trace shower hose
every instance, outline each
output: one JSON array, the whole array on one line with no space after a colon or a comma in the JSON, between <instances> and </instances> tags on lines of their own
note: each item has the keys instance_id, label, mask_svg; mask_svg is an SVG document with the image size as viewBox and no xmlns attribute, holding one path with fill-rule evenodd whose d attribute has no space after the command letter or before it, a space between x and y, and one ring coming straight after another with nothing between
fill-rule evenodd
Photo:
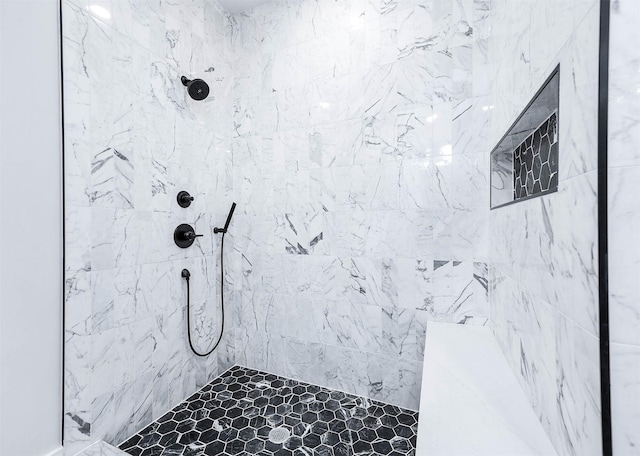
<instances>
[{"instance_id":1,"label":"shower hose","mask_svg":"<svg viewBox=\"0 0 640 456\"><path fill-rule=\"evenodd\" d=\"M224 277L224 263L223 259L224 247L224 237L226 230L222 232L220 256L221 274L221 284L220 288L221 304L221 324L220 333L216 342L212 349L204 354L197 351L192 341L191 334L191 321L190 298L190 274L187 269L183 269L181 275L186 279L187 287L187 328L188 340L190 348L194 354L200 357L207 357L216 350L222 338L224 330Z\"/></svg>"}]
</instances>

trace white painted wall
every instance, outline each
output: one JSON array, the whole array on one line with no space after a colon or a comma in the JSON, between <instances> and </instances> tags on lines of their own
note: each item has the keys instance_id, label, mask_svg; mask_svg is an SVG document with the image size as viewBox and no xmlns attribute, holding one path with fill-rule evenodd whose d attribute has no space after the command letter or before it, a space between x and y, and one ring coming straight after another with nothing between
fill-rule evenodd
<instances>
[{"instance_id":1,"label":"white painted wall","mask_svg":"<svg viewBox=\"0 0 640 456\"><path fill-rule=\"evenodd\" d=\"M27 456L48 454L60 446L61 426L62 242L62 221L59 47L58 2L54 0L0 0L0 455L5 456Z\"/></svg>"},{"instance_id":2,"label":"white painted wall","mask_svg":"<svg viewBox=\"0 0 640 456\"><path fill-rule=\"evenodd\" d=\"M637 45L640 41L640 3L636 0L618 0L611 5L609 72L608 175L609 299L612 436L613 456L640 456L640 330L640 203L637 196L640 191L640 77L640 52Z\"/></svg>"}]
</instances>

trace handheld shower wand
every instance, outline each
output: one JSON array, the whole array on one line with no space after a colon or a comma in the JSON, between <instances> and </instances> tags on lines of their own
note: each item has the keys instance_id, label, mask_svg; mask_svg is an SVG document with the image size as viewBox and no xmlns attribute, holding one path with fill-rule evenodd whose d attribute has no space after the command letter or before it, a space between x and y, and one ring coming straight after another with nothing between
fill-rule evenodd
<instances>
[{"instance_id":1,"label":"handheld shower wand","mask_svg":"<svg viewBox=\"0 0 640 456\"><path fill-rule=\"evenodd\" d=\"M236 206L236 202L233 202L228 215L224 228L220 228L216 227L214 228L214 232L215 234L220 233L226 233L227 231L231 220Z\"/></svg>"},{"instance_id":2,"label":"handheld shower wand","mask_svg":"<svg viewBox=\"0 0 640 456\"><path fill-rule=\"evenodd\" d=\"M219 345L223 337L225 321L224 300L224 236L227 231L237 203L233 202L231 207L225 224L223 228L214 227L214 233L222 233L220 252L220 256L221 286L220 290L221 310L221 329L217 340L211 349L204 353L197 350L192 341L191 334L191 320L190 297L190 280L191 274L187 269L183 269L180 276L186 280L187 290L187 332L189 345L193 353L200 357L206 357L213 353ZM193 236L197 236L194 232Z\"/></svg>"}]
</instances>

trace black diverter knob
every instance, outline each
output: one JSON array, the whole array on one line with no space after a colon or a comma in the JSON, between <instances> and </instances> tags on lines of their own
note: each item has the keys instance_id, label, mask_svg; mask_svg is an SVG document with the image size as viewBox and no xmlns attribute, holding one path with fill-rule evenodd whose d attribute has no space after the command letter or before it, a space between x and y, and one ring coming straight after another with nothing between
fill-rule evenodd
<instances>
[{"instance_id":1,"label":"black diverter knob","mask_svg":"<svg viewBox=\"0 0 640 456\"><path fill-rule=\"evenodd\" d=\"M187 248L191 246L194 242L197 237L202 237L203 235L196 234L194 229L191 225L187 224L181 224L175 229L174 234L174 241L178 247L183 248Z\"/></svg>"}]
</instances>

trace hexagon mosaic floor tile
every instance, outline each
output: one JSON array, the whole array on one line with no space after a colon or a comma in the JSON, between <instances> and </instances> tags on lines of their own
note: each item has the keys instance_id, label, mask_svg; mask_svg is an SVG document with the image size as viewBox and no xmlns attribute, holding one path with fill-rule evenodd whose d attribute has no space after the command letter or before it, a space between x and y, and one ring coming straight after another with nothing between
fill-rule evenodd
<instances>
[{"instance_id":1,"label":"hexagon mosaic floor tile","mask_svg":"<svg viewBox=\"0 0 640 456\"><path fill-rule=\"evenodd\" d=\"M197 455L334 456L369 455L415 455L418 413L365 398L238 366L234 366L175 408L120 445L120 449L134 456Z\"/></svg>"}]
</instances>

